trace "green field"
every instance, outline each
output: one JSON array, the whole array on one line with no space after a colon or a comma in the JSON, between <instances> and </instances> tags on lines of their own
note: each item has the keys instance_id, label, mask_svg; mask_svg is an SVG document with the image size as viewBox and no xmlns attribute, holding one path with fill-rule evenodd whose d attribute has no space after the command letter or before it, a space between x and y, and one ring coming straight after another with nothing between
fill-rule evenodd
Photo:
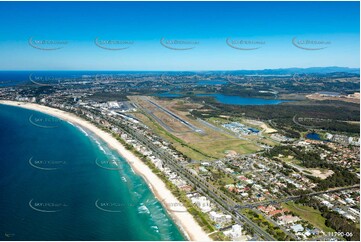
<instances>
[{"instance_id":1,"label":"green field","mask_svg":"<svg viewBox=\"0 0 361 242\"><path fill-rule=\"evenodd\" d=\"M193 132L182 134L174 134L164 129L163 127L150 117L144 113L135 113L134 115L157 134L171 142L174 147L180 152L190 158L196 160L215 160L224 157L228 151L234 151L241 154L246 154L253 153L260 150L260 147L252 141L242 140L233 137L227 134L217 132L206 127L201 127L206 130L207 134L203 135Z\"/></svg>"},{"instance_id":2,"label":"green field","mask_svg":"<svg viewBox=\"0 0 361 242\"><path fill-rule=\"evenodd\" d=\"M316 227L324 231L325 232L334 232L336 231L329 227L328 228L325 224L325 220L327 220L322 216L320 211L314 209L314 208L307 206L300 205L293 202L289 202L285 204L282 205L286 208L290 210L296 214L304 220L308 221L310 223Z\"/></svg>"}]
</instances>

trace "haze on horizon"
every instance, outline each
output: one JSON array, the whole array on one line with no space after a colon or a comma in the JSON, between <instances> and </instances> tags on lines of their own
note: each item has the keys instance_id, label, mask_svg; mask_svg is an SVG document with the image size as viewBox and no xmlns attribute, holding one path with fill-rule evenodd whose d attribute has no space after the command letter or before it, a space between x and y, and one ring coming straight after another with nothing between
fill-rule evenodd
<instances>
[{"instance_id":1,"label":"haze on horizon","mask_svg":"<svg viewBox=\"0 0 361 242\"><path fill-rule=\"evenodd\" d=\"M159 71L248 70L337 66L359 68L360 48L359 2L172 2L0 2L0 70L120 70ZM305 41L318 41L324 44L304 45ZM253 43L237 44L237 41L253 41ZM174 41L185 41L185 45L174 44ZM43 44L44 40L60 43Z\"/></svg>"}]
</instances>

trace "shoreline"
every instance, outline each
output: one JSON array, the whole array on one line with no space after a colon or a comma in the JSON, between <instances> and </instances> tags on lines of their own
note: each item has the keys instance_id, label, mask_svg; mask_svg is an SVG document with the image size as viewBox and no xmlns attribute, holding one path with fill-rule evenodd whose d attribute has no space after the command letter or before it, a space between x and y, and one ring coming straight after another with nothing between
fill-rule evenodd
<instances>
[{"instance_id":1,"label":"shoreline","mask_svg":"<svg viewBox=\"0 0 361 242\"><path fill-rule=\"evenodd\" d=\"M173 211L170 205L179 205L180 203L176 197L168 190L165 184L158 176L153 173L149 167L145 164L136 156L128 150L117 140L110 134L100 129L91 123L71 113L57 109L33 103L13 101L4 100L0 100L0 104L18 107L41 112L58 118L76 125L87 129L93 133L99 138L103 140L109 147L117 151L118 154L123 157L137 174L143 177L145 181L154 195L162 204L168 213L188 240L195 241L211 241L211 240L203 229L198 224L190 213L186 211Z\"/></svg>"}]
</instances>

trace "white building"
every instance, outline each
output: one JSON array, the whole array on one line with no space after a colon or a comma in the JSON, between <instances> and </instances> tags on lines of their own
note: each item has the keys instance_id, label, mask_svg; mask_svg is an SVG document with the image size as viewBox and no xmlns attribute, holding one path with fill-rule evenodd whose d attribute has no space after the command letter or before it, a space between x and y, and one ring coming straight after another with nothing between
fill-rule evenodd
<instances>
[{"instance_id":1,"label":"white building","mask_svg":"<svg viewBox=\"0 0 361 242\"><path fill-rule=\"evenodd\" d=\"M242 234L242 226L238 224L234 225L232 227L232 233L234 236L235 237L240 237Z\"/></svg>"},{"instance_id":2,"label":"white building","mask_svg":"<svg viewBox=\"0 0 361 242\"><path fill-rule=\"evenodd\" d=\"M211 204L209 200L204 196L199 196L201 197L193 197L191 198L192 202L193 203L197 205L201 210L204 213L209 213L207 212L211 211Z\"/></svg>"},{"instance_id":3,"label":"white building","mask_svg":"<svg viewBox=\"0 0 361 242\"><path fill-rule=\"evenodd\" d=\"M218 213L214 211L211 211L209 214L211 219L217 223L227 223L232 221L232 216L230 215L226 215L222 213Z\"/></svg>"},{"instance_id":4,"label":"white building","mask_svg":"<svg viewBox=\"0 0 361 242\"><path fill-rule=\"evenodd\" d=\"M114 108L112 109L120 108L119 104L117 103L119 102L113 101L109 101L107 104L109 108Z\"/></svg>"},{"instance_id":5,"label":"white building","mask_svg":"<svg viewBox=\"0 0 361 242\"><path fill-rule=\"evenodd\" d=\"M242 226L238 224L232 226L232 229L225 231L224 232L225 235L229 237L234 241L238 240L240 241L244 241L245 239L242 233Z\"/></svg>"},{"instance_id":6,"label":"white building","mask_svg":"<svg viewBox=\"0 0 361 242\"><path fill-rule=\"evenodd\" d=\"M291 226L291 228L295 233L304 231L304 229L302 225L301 224L298 224Z\"/></svg>"}]
</instances>

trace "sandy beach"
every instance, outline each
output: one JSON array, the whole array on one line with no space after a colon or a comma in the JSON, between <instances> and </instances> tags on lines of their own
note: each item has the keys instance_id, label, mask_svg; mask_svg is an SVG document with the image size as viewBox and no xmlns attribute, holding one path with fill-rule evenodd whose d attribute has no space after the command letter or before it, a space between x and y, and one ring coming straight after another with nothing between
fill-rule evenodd
<instances>
[{"instance_id":1,"label":"sandy beach","mask_svg":"<svg viewBox=\"0 0 361 242\"><path fill-rule=\"evenodd\" d=\"M211 240L195 220L190 213L188 213L184 207L183 208L178 200L166 187L163 181L154 174L147 165L144 164L141 160L128 150L110 134L101 130L89 122L73 114L53 108L48 107L32 103L28 103L11 101L0 100L0 104L10 105L37 111L56 117L89 130L106 142L109 146L117 151L120 155L126 159L136 173L143 177L157 198L163 205L167 211L189 240L196 241L209 241Z\"/></svg>"}]
</instances>

